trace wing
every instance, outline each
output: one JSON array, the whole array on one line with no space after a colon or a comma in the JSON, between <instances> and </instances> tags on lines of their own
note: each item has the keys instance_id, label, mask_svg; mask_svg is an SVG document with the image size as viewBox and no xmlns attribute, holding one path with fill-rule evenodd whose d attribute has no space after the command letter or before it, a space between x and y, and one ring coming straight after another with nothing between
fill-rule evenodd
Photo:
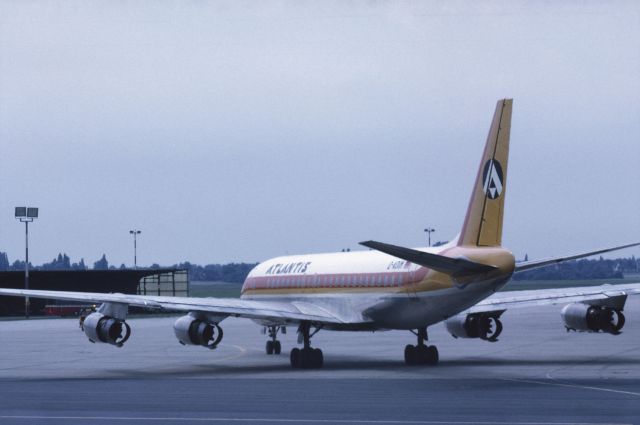
<instances>
[{"instance_id":1,"label":"wing","mask_svg":"<svg viewBox=\"0 0 640 425\"><path fill-rule=\"evenodd\" d=\"M115 303L166 311L204 312L226 316L244 317L254 319L297 322L306 321L322 324L349 324L367 322L365 318L351 317L342 317L335 313L316 305L303 302L294 302L290 303L282 302L244 300L240 299L212 298L178 297L148 296L113 293L109 294L99 293L35 290L5 289L0 288L0 295L9 296L25 296L40 298L89 302L94 303Z\"/></svg>"},{"instance_id":2,"label":"wing","mask_svg":"<svg viewBox=\"0 0 640 425\"><path fill-rule=\"evenodd\" d=\"M488 312L513 308L581 302L598 301L607 300L626 295L633 295L640 294L640 283L633 284L609 285L586 287L558 288L554 289L499 292L491 296L480 302L463 313L477 313Z\"/></svg>"},{"instance_id":3,"label":"wing","mask_svg":"<svg viewBox=\"0 0 640 425\"><path fill-rule=\"evenodd\" d=\"M559 257L516 263L515 272L518 272L541 267L566 261L590 256L609 252L640 245L640 243L634 243L625 245L607 248L589 252Z\"/></svg>"}]
</instances>

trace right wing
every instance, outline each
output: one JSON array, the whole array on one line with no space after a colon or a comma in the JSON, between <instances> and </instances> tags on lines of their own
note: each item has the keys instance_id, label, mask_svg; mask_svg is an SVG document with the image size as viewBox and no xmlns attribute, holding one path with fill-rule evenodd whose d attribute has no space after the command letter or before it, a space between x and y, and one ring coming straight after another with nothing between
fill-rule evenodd
<instances>
[{"instance_id":1,"label":"right wing","mask_svg":"<svg viewBox=\"0 0 640 425\"><path fill-rule=\"evenodd\" d=\"M602 249L594 251L583 253L566 256L543 259L516 263L515 270L514 272L518 272L528 270L562 262L581 258L604 253L640 245L640 242L625 245Z\"/></svg>"},{"instance_id":2,"label":"right wing","mask_svg":"<svg viewBox=\"0 0 640 425\"><path fill-rule=\"evenodd\" d=\"M350 324L367 322L368 320L360 316L347 317L343 316L317 305L304 302L293 302L289 303L281 302L218 298L173 297L159 296L135 295L116 293L99 293L56 291L12 289L6 289L0 288L0 296L26 296L38 298L91 302L92 303L113 303L168 311L203 312L227 316L244 317L254 319L297 322L308 321L320 324Z\"/></svg>"}]
</instances>

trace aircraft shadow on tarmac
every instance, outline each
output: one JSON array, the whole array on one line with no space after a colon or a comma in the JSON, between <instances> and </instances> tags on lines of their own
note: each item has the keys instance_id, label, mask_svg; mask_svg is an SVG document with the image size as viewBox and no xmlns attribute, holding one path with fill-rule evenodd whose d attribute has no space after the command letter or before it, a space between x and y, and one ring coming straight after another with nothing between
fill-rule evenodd
<instances>
[{"instance_id":1,"label":"aircraft shadow on tarmac","mask_svg":"<svg viewBox=\"0 0 640 425\"><path fill-rule=\"evenodd\" d=\"M98 370L66 378L63 380L123 379L192 378L227 377L254 378L263 375L277 374L280 378L299 377L309 374L322 379L324 374L337 371L368 372L402 372L402 376L411 371L423 372L447 370L453 372L457 368L469 369L487 367L499 367L503 368L540 366L544 368L583 366L596 369L611 366L637 366L640 362L639 358L623 357L593 358L575 357L540 359L508 359L496 357L471 358L450 360L443 359L437 366L406 366L401 360L370 360L348 356L335 355L326 358L324 368L317 370L294 370L290 367L287 356L282 356L282 364L216 364L213 358L211 364L196 363L146 368L142 370L134 370L127 368L111 368ZM44 376L26 380L62 380L59 376L50 378ZM383 377L393 378L393 375L387 374ZM332 375L327 377L335 378L340 376Z\"/></svg>"}]
</instances>

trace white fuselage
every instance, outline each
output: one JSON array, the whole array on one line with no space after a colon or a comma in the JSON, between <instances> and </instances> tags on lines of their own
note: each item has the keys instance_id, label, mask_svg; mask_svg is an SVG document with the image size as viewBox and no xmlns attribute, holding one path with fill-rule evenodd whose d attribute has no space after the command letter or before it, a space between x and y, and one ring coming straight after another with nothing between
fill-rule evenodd
<instances>
[{"instance_id":1,"label":"white fuselage","mask_svg":"<svg viewBox=\"0 0 640 425\"><path fill-rule=\"evenodd\" d=\"M420 266L377 251L350 252L286 256L268 260L255 267L248 275L242 289L242 299L275 301L297 303L297 308L303 308L308 305L326 310L350 323L342 329L410 329L433 324L459 313L492 294L508 280L503 278L477 282L467 285L456 285L449 277ZM421 251L442 254L454 245L450 244L435 248L417 248ZM339 325L333 329L341 329Z\"/></svg>"}]
</instances>

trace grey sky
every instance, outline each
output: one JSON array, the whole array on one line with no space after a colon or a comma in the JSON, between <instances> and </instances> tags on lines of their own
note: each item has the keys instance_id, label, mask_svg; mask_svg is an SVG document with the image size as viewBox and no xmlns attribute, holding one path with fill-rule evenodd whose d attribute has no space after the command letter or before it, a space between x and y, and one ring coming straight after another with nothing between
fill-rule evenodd
<instances>
[{"instance_id":1,"label":"grey sky","mask_svg":"<svg viewBox=\"0 0 640 425\"><path fill-rule=\"evenodd\" d=\"M139 263L258 261L282 254L334 251L371 239L412 246L425 245L424 226L436 227L435 240L449 239L459 231L495 103L500 97L514 97L504 243L518 256L536 258L640 240L640 2L327 1L207 2L194 1L46 2L1 1L0 6L0 140L1 152L0 247L13 260L24 257L23 227L13 221L13 206L27 204L41 207L41 218L31 227L32 261L40 265L62 251L91 263L105 252L111 263L132 263L131 227L141 229ZM638 248L623 254L640 256Z\"/></svg>"}]
</instances>

